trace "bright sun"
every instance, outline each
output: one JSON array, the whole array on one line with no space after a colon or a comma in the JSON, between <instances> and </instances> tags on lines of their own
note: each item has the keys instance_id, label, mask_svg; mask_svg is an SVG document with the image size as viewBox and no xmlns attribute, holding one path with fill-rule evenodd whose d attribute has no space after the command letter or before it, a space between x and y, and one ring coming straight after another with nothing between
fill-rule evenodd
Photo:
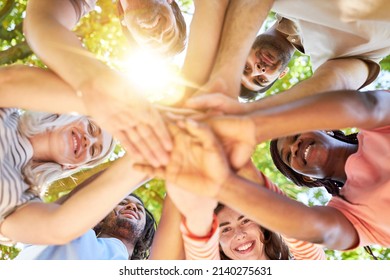
<instances>
[{"instance_id":1,"label":"bright sun","mask_svg":"<svg viewBox=\"0 0 390 280\"><path fill-rule=\"evenodd\" d=\"M168 105L172 104L181 99L183 95L183 84L180 78L179 71L179 67L171 62L171 61L158 56L154 55L149 52L137 51L130 56L119 63L119 67L121 68L121 72L127 77L136 90L147 97L152 102L156 102Z\"/></svg>"}]
</instances>

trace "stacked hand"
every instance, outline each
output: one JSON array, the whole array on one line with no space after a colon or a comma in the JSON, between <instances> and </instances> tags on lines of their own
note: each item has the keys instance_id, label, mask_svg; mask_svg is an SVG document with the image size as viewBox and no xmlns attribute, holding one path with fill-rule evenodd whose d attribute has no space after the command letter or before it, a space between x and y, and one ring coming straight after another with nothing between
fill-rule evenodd
<instances>
[{"instance_id":1,"label":"stacked hand","mask_svg":"<svg viewBox=\"0 0 390 280\"><path fill-rule=\"evenodd\" d=\"M104 73L104 77L97 77L92 81L83 85L81 89L83 101L89 115L93 118L106 130L119 140L121 144L134 159L137 162L146 161L155 167L167 164L169 159L169 153L172 147L171 138L167 129L165 123L158 110L145 98L134 92L123 77L113 71Z\"/></svg>"}]
</instances>

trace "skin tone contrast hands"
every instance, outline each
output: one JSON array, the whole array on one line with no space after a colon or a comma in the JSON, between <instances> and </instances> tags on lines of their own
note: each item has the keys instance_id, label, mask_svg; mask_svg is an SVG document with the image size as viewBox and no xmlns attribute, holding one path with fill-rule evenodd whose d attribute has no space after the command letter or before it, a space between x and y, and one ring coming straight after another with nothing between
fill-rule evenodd
<instances>
[{"instance_id":1,"label":"skin tone contrast hands","mask_svg":"<svg viewBox=\"0 0 390 280\"><path fill-rule=\"evenodd\" d=\"M272 230L293 238L306 241L325 245L329 248L340 249L348 249L357 243L357 234L350 222L338 211L329 207L310 207L273 192L265 188L259 188L257 184L235 174L231 168L222 148L216 138L205 124L196 124L190 121L183 126L182 131L176 133L174 137L175 145L177 140L182 144L174 147L171 161L166 168L155 168L144 165L136 165L136 168L153 176L157 176L173 182L176 186L199 195L206 196L219 201L240 213L244 213L250 219ZM301 216L306 217L303 223Z\"/></svg>"}]
</instances>

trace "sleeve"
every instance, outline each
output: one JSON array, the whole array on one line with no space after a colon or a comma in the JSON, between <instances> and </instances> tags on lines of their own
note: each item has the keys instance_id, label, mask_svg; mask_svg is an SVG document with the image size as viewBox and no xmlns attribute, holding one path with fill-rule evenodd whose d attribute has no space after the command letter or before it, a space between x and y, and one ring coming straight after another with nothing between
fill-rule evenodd
<instances>
[{"instance_id":1,"label":"sleeve","mask_svg":"<svg viewBox=\"0 0 390 280\"><path fill-rule=\"evenodd\" d=\"M284 236L283 237L283 238L290 250L290 251L293 255L295 260L326 260L326 256L325 252L322 247L322 246L304 241L297 240L292 238L288 238Z\"/></svg>"},{"instance_id":2,"label":"sleeve","mask_svg":"<svg viewBox=\"0 0 390 280\"><path fill-rule=\"evenodd\" d=\"M220 260L219 247L219 233L218 220L215 214L213 218L213 223L211 231L209 235L204 237L199 237L195 236L190 232L186 226L184 221L181 222L180 229L183 238L184 244L185 255L187 260Z\"/></svg>"}]
</instances>

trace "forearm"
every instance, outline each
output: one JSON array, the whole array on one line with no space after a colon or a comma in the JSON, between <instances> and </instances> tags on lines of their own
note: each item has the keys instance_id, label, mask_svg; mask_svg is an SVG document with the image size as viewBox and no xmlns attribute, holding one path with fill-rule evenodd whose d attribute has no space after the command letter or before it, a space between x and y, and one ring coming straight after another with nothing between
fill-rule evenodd
<instances>
[{"instance_id":1,"label":"forearm","mask_svg":"<svg viewBox=\"0 0 390 280\"><path fill-rule=\"evenodd\" d=\"M21 65L16 65L0 68L0 107L12 107L25 109L25 110L49 112L62 114L74 112L81 114L86 114L86 110L82 101L71 87L53 72L36 67L32 67Z\"/></svg>"},{"instance_id":2,"label":"forearm","mask_svg":"<svg viewBox=\"0 0 390 280\"><path fill-rule=\"evenodd\" d=\"M250 118L255 122L256 132L256 137L258 142L303 132L307 131L341 129L351 127L355 127L367 129L389 125L390 123L390 114L387 108L390 103L390 97L388 92L382 91L365 92L349 91L336 91L334 92L326 92L289 103L285 105L277 106L250 114Z\"/></svg>"},{"instance_id":3,"label":"forearm","mask_svg":"<svg viewBox=\"0 0 390 280\"><path fill-rule=\"evenodd\" d=\"M340 249L345 249L351 247L356 240L356 233L352 226L341 213L334 209L329 207L310 207L281 195L275 193L264 188L260 188L251 182L236 176L232 176L224 185L219 194L218 198L221 202L246 215L261 225L271 230L293 238L314 243L323 244L329 248Z\"/></svg>"},{"instance_id":4,"label":"forearm","mask_svg":"<svg viewBox=\"0 0 390 280\"><path fill-rule=\"evenodd\" d=\"M179 231L181 220L182 222L182 216L168 195L164 201L161 218L155 235L153 240L153 244L151 249L151 253L149 259L154 260L179 260L185 259L183 242L180 230Z\"/></svg>"},{"instance_id":5,"label":"forearm","mask_svg":"<svg viewBox=\"0 0 390 280\"><path fill-rule=\"evenodd\" d=\"M260 1L248 0L236 0L230 1L225 19L225 23L223 29L223 34L220 42L220 46L214 67L212 71L211 78L215 78L220 77L224 78L227 83L228 89L228 94L233 97L238 97L240 81L245 62L258 31L268 15L274 0L264 0Z\"/></svg>"},{"instance_id":6,"label":"forearm","mask_svg":"<svg viewBox=\"0 0 390 280\"><path fill-rule=\"evenodd\" d=\"M249 103L247 106L247 111L252 111L269 108L275 106L286 104L310 96L322 93L323 92L343 90L358 90L364 83L368 76L368 68L365 62L359 59L346 58L327 61L327 62L317 69L313 76L295 85L288 90L280 93L260 100L256 102Z\"/></svg>"},{"instance_id":7,"label":"forearm","mask_svg":"<svg viewBox=\"0 0 390 280\"><path fill-rule=\"evenodd\" d=\"M75 89L79 89L83 84L92 79L100 72L104 72L107 68L102 62L98 60L89 52L83 47L78 37L71 31L76 23L76 13L72 4L67 0L32 0L28 2L25 21L24 22L24 31L28 42L33 51L44 61L44 63Z\"/></svg>"},{"instance_id":8,"label":"forearm","mask_svg":"<svg viewBox=\"0 0 390 280\"><path fill-rule=\"evenodd\" d=\"M93 227L100 221L128 194L132 192L146 181L146 176L142 173L136 172L131 170L131 161L125 156L116 162L105 172L89 185L76 193L67 200L61 205L52 203L50 204L37 203L28 205L17 210L6 219L3 224L1 230L4 235L14 240L26 243L51 244L64 244L80 236ZM81 212L82 218L79 217ZM33 225L30 221L34 221Z\"/></svg>"},{"instance_id":9,"label":"forearm","mask_svg":"<svg viewBox=\"0 0 390 280\"><path fill-rule=\"evenodd\" d=\"M214 1L208 1L199 0L194 1L195 7L195 12L191 22L191 31L189 35L187 52L182 71L182 74L188 84L186 95L190 95L198 89L198 87L206 83L208 79L216 57L224 21L226 10L229 2L228 0Z\"/></svg>"}]
</instances>

